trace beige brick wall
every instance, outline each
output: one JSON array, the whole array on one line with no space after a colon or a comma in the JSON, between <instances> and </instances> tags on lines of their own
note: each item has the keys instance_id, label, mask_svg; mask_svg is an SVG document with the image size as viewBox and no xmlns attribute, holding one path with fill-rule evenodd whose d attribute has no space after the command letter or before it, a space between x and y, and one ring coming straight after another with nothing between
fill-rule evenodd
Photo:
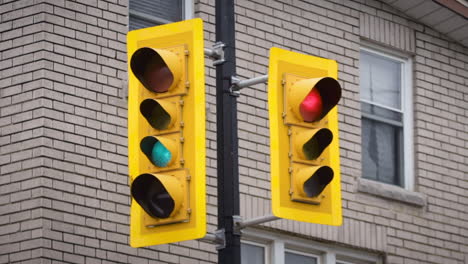
<instances>
[{"instance_id":1,"label":"beige brick wall","mask_svg":"<svg viewBox=\"0 0 468 264\"><path fill-rule=\"evenodd\" d=\"M407 18L379 0L356 1L236 0L237 73L240 78L249 78L267 73L268 49L273 46L338 60L339 78L344 90L339 106L342 184L344 222L342 227L331 227L280 220L264 225L265 229L332 243L381 254L388 263L468 263L468 229L466 225L468 201L468 49L425 26ZM0 0L0 263L213 263L218 260L213 244L194 241L137 249L128 247L129 189L127 185L126 68L127 0L48 1ZM413 60L415 191L405 191L361 181L361 136L359 80L359 49L363 42L376 44L408 54ZM269 124L266 86L261 84L244 90L238 99L241 211L244 220L271 212L269 198ZM216 142L214 68L207 58L207 149L208 231L216 230ZM196 15L205 19L205 44L210 47L215 40L214 0L201 0L195 4Z\"/></svg>"},{"instance_id":2,"label":"beige brick wall","mask_svg":"<svg viewBox=\"0 0 468 264\"><path fill-rule=\"evenodd\" d=\"M340 103L340 124L343 201L345 219L342 227L329 227L282 220L264 225L269 230L279 229L290 232L293 236L299 234L318 239L382 253L389 263L465 263L468 259L467 255L468 229L462 224L466 217L467 199L466 179L468 171L465 164L467 160L467 86L468 49L424 26L409 19L389 6L378 1L317 1L313 3L302 1L237 1L236 14L238 73L244 79L267 73L268 49L274 46L337 60L339 64L339 78L344 88L344 97ZM414 169L414 192L361 180L360 146L359 59L359 49L364 42L405 54L413 59L414 143L415 160ZM242 90L243 95L239 99L239 130L241 193L241 215L246 219L271 213L269 198L269 165L267 103L267 92L265 84ZM204 18L213 17L207 13Z\"/></svg>"}]
</instances>

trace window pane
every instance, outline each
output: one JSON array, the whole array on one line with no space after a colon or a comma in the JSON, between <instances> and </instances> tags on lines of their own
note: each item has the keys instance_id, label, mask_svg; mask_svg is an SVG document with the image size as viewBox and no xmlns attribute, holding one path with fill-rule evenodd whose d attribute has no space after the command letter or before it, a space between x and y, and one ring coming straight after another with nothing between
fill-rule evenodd
<instances>
[{"instance_id":1,"label":"window pane","mask_svg":"<svg viewBox=\"0 0 468 264\"><path fill-rule=\"evenodd\" d=\"M244 264L264 264L265 262L265 251L264 247L248 244L244 243L241 243L241 263Z\"/></svg>"},{"instance_id":2,"label":"window pane","mask_svg":"<svg viewBox=\"0 0 468 264\"><path fill-rule=\"evenodd\" d=\"M153 21L137 15L133 15L136 13L151 17L162 19L169 21L179 21L183 19L183 0L130 0L129 9L132 11L130 17L130 30L140 28L153 26L158 24Z\"/></svg>"},{"instance_id":3,"label":"window pane","mask_svg":"<svg viewBox=\"0 0 468 264\"><path fill-rule=\"evenodd\" d=\"M401 109L401 92L400 88L401 84L401 63L397 61L363 51L360 53L360 75L361 97L364 100L370 101L375 103L397 109Z\"/></svg>"},{"instance_id":4,"label":"window pane","mask_svg":"<svg viewBox=\"0 0 468 264\"><path fill-rule=\"evenodd\" d=\"M365 118L362 118L362 167L363 177L366 178L396 185L402 185L400 178L402 174L403 161L402 160L402 128Z\"/></svg>"},{"instance_id":5,"label":"window pane","mask_svg":"<svg viewBox=\"0 0 468 264\"><path fill-rule=\"evenodd\" d=\"M290 252L285 252L285 264L317 264L317 258L314 257L297 254Z\"/></svg>"}]
</instances>

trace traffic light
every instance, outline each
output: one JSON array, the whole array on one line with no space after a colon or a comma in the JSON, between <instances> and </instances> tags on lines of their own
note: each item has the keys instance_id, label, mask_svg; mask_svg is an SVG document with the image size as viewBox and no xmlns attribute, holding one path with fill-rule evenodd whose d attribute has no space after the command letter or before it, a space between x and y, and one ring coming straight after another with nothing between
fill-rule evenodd
<instances>
[{"instance_id":1,"label":"traffic light","mask_svg":"<svg viewBox=\"0 0 468 264\"><path fill-rule=\"evenodd\" d=\"M200 18L185 21L132 31L127 35L129 87L128 126L129 183L132 198L130 217L130 245L135 248L201 238L206 234L205 147L205 102L203 24Z\"/></svg>"},{"instance_id":2,"label":"traffic light","mask_svg":"<svg viewBox=\"0 0 468 264\"><path fill-rule=\"evenodd\" d=\"M337 104L341 96L341 88L336 79L338 70L336 62L332 60L301 54L272 47L270 54L268 81L268 96L270 125L271 185L272 207L273 214L277 217L306 222L331 225L341 225L342 221L339 150Z\"/></svg>"}]
</instances>

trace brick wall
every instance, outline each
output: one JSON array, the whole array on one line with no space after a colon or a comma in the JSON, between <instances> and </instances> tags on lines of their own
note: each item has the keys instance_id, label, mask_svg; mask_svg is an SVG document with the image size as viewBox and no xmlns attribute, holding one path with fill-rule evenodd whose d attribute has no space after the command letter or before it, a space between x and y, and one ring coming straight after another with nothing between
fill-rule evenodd
<instances>
[{"instance_id":1,"label":"brick wall","mask_svg":"<svg viewBox=\"0 0 468 264\"><path fill-rule=\"evenodd\" d=\"M306 224L283 220L272 222L264 226L270 230L278 229L319 239L383 253L388 263L464 263L468 261L467 252L468 231L462 222L466 217L467 200L466 167L468 89L467 89L468 50L425 26L409 19L393 8L378 1L318 1L311 3L304 1L258 1L236 1L237 73L243 78L249 78L267 73L268 49L274 46L337 60L339 64L339 77L344 89L344 96L340 103L340 132L344 219L344 225L340 228ZM413 61L414 141L414 190L409 191L361 179L361 136L359 80L359 48L363 43L378 46L408 55ZM239 130L241 193L241 215L246 219L270 213L267 96L265 84L242 90L242 95L239 99ZM207 21L213 21L212 14L201 14Z\"/></svg>"},{"instance_id":2,"label":"brick wall","mask_svg":"<svg viewBox=\"0 0 468 264\"><path fill-rule=\"evenodd\" d=\"M468 161L468 49L432 30L406 18L399 12L377 0L335 1L304 1L236 0L237 73L240 78L249 78L267 73L268 49L273 46L338 60L339 78L344 90L339 109L344 223L342 227L329 227L282 220L266 224L263 228L340 244L346 246L381 253L389 263L468 263L468 230L466 226L468 199L467 167ZM212 263L217 261L215 246L204 242L193 241L136 249L128 247L129 192L127 172L126 63L127 1L55 1L4 1L0 4L0 263ZM415 191L393 189L361 180L361 131L359 93L359 49L364 40L406 53L413 58L414 109ZM238 100L241 208L244 219L269 213L269 143L267 93L265 84L243 89ZM216 142L214 68L207 58L207 178L209 232L216 230ZM201 0L195 6L196 14L205 20L205 43L208 48L214 41L214 0ZM397 199L405 196L410 202Z\"/></svg>"},{"instance_id":3,"label":"brick wall","mask_svg":"<svg viewBox=\"0 0 468 264\"><path fill-rule=\"evenodd\" d=\"M43 177L43 169L50 160L48 156L55 155L52 150L44 146L52 141L44 136L49 132L45 125L49 111L44 106L51 106L52 101L44 97L44 88L47 84L43 78L45 61L40 51L45 45L41 22L45 18L41 13L44 6L35 6L24 1L5 3L4 0L0 6L0 116L0 263L30 260L41 256L41 246L47 242L42 237L42 228L46 222L42 219L42 205L48 202L42 196L43 190L41 186L51 183Z\"/></svg>"}]
</instances>

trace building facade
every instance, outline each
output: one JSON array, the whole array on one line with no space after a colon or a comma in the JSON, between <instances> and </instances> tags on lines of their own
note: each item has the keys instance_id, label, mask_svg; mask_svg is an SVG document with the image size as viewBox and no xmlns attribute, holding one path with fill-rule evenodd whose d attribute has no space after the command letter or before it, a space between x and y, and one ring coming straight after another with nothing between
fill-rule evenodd
<instances>
[{"instance_id":1,"label":"building facade","mask_svg":"<svg viewBox=\"0 0 468 264\"><path fill-rule=\"evenodd\" d=\"M415 1L373 0L332 1L266 0L237 0L235 4L237 73L241 79L267 74L269 51L272 46L336 60L339 66L338 79L343 88L343 96L339 104L341 175L344 221L341 227L326 226L279 220L243 230L242 263L315 263L324 264L393 263L397 264L420 263L468 264L468 71L468 7L466 1L421 0ZM204 21L206 47L211 47L215 40L215 1L53 0L2 0L0 4L0 263L217 263L216 246L205 239L143 248L130 248L129 243L129 197L127 157L127 93L126 34L128 30L200 16ZM270 213L269 121L266 85L261 84L243 89L238 100L239 157L241 218L249 219ZM208 233L215 233L217 220L215 68L207 57L206 61L207 157L207 207Z\"/></svg>"}]
</instances>

